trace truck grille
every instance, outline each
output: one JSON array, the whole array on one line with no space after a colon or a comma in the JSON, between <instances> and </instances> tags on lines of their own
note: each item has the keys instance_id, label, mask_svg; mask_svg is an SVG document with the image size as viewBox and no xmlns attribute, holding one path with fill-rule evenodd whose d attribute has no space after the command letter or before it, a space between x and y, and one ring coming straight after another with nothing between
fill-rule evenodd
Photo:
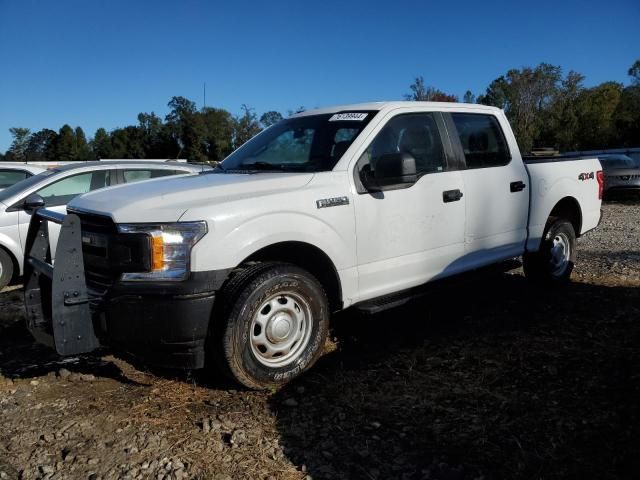
<instances>
[{"instance_id":1,"label":"truck grille","mask_svg":"<svg viewBox=\"0 0 640 480\"><path fill-rule=\"evenodd\" d=\"M89 301L92 310L98 310L105 296L115 281L118 275L111 267L108 255L109 242L117 235L117 228L115 224L110 218L97 215L76 212L72 212L79 216L81 223L83 256Z\"/></svg>"},{"instance_id":2,"label":"truck grille","mask_svg":"<svg viewBox=\"0 0 640 480\"><path fill-rule=\"evenodd\" d=\"M90 304L94 310L98 309L120 275L125 272L137 272L150 271L150 243L148 235L141 233L119 233L116 224L108 217L78 212L72 212L79 216L81 223L82 245L85 274Z\"/></svg>"}]
</instances>

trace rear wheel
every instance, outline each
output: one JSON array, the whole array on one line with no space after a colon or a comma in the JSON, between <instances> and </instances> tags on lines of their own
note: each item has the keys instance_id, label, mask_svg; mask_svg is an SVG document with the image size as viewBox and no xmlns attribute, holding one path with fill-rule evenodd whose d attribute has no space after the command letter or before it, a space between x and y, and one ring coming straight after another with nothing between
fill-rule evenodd
<instances>
[{"instance_id":1,"label":"rear wheel","mask_svg":"<svg viewBox=\"0 0 640 480\"><path fill-rule=\"evenodd\" d=\"M539 251L526 253L523 259L523 266L526 277L542 283L553 284L568 282L576 260L576 236L575 231L571 223L562 219L550 219L547 225Z\"/></svg>"},{"instance_id":2,"label":"rear wheel","mask_svg":"<svg viewBox=\"0 0 640 480\"><path fill-rule=\"evenodd\" d=\"M2 248L0 248L0 290L9 284L13 276L13 262L11 258L7 252Z\"/></svg>"},{"instance_id":3,"label":"rear wheel","mask_svg":"<svg viewBox=\"0 0 640 480\"><path fill-rule=\"evenodd\" d=\"M329 319L328 301L321 285L310 273L296 266L282 263L267 263L251 266L247 272L240 272L237 278L232 279L222 293L223 299L226 303L226 322L220 334L222 367L224 371L240 383L250 388L258 389L271 388L288 382L312 366L321 354L328 333Z\"/></svg>"}]
</instances>

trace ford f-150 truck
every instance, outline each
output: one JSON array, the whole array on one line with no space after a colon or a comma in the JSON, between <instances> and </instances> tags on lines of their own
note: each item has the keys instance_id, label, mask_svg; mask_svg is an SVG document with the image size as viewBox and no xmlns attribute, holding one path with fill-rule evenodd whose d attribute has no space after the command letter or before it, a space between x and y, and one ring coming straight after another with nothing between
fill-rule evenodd
<instances>
[{"instance_id":1,"label":"ford f-150 truck","mask_svg":"<svg viewBox=\"0 0 640 480\"><path fill-rule=\"evenodd\" d=\"M29 326L35 337L65 355L82 353L107 345L142 356L147 361L168 367L201 368L212 359L241 384L253 388L268 388L287 382L312 366L323 350L331 313L349 307L372 311L399 304L416 295L427 283L522 255L525 275L555 287L569 279L576 257L576 238L599 225L603 182L602 170L597 158L524 160L503 111L488 106L425 102L385 102L327 108L297 114L261 132L229 156L213 171L195 176L161 179L88 193L70 202L67 215L36 209L27 238L25 293ZM46 226L51 221L62 224L54 266L50 260Z\"/></svg>"}]
</instances>

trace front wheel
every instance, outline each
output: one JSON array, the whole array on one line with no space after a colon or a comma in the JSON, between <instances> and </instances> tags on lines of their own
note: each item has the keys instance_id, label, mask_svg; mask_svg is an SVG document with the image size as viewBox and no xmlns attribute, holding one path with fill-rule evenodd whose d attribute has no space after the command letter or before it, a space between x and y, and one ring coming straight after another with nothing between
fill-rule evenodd
<instances>
[{"instance_id":1,"label":"front wheel","mask_svg":"<svg viewBox=\"0 0 640 480\"><path fill-rule=\"evenodd\" d=\"M553 284L568 282L576 260L576 248L577 244L575 230L570 222L560 219L553 219L547 225L539 251L526 253L523 258L523 267L525 275L529 278L542 283Z\"/></svg>"},{"instance_id":2,"label":"front wheel","mask_svg":"<svg viewBox=\"0 0 640 480\"><path fill-rule=\"evenodd\" d=\"M250 267L248 272L241 272L236 282L232 279L222 295L228 304L226 321L221 334L223 369L241 384L254 389L272 388L288 382L312 366L321 354L327 337L330 318L327 297L320 283L308 272L294 265L279 263L268 263Z\"/></svg>"},{"instance_id":3,"label":"front wheel","mask_svg":"<svg viewBox=\"0 0 640 480\"><path fill-rule=\"evenodd\" d=\"M13 263L11 258L3 248L0 248L0 290L1 290L10 283L13 275Z\"/></svg>"}]
</instances>

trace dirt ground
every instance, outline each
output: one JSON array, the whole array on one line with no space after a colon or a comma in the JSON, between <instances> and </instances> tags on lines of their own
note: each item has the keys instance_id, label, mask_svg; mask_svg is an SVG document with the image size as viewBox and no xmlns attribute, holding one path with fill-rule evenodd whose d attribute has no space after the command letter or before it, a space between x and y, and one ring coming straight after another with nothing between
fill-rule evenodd
<instances>
[{"instance_id":1,"label":"dirt ground","mask_svg":"<svg viewBox=\"0 0 640 480\"><path fill-rule=\"evenodd\" d=\"M626 201L606 203L602 226L579 242L579 257L572 284L562 291L535 290L517 270L504 274L482 274L452 287L435 289L432 294L409 305L372 316L348 311L335 316L326 355L301 379L276 392L242 391L214 373L178 374L158 371L117 358L105 351L104 356L62 359L34 342L24 328L20 289L0 293L0 479L76 479L151 478L161 480L188 478L227 479L517 479L631 479L640 476L640 203Z\"/></svg>"}]
</instances>

